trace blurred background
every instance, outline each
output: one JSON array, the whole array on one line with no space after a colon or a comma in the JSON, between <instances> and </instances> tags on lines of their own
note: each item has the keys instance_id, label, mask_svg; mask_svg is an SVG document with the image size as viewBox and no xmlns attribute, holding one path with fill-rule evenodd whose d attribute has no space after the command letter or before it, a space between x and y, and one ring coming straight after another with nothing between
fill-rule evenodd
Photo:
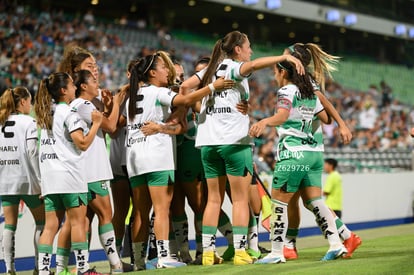
<instances>
[{"instance_id":1,"label":"blurred background","mask_svg":"<svg viewBox=\"0 0 414 275\"><path fill-rule=\"evenodd\" d=\"M326 93L353 132L353 142L345 147L341 142L336 125L324 125L326 157L339 159L341 172L363 173L374 172L395 172L413 170L412 152L413 140L408 132L414 125L414 102L412 78L414 59L414 0L328 0L306 1L284 0L225 0L204 1L196 0L153 1L135 0L82 0L60 1L45 0L7 1L1 0L0 8L0 92L11 86L24 85L35 94L39 80L53 72L60 60L65 46L75 44L86 48L94 53L100 68L100 85L115 91L126 82L125 67L129 60L147 55L159 49L167 50L184 65L187 77L192 74L194 62L203 56L208 56L216 40L233 30L240 30L249 36L255 57L281 54L286 47L296 42L320 44L325 51L342 57L333 79L326 83ZM250 112L252 121L271 115L274 111L276 86L271 69L254 73L250 80L251 93ZM274 152L277 136L274 129L270 129L256 141L255 160L262 163L261 173L271 173L274 163Z\"/></svg>"}]
</instances>

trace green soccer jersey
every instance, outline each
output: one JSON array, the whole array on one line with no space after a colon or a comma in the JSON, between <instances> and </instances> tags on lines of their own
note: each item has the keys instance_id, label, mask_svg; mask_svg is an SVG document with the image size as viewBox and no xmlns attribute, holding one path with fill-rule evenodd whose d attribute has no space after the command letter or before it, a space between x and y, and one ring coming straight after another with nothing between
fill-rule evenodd
<instances>
[{"instance_id":1,"label":"green soccer jersey","mask_svg":"<svg viewBox=\"0 0 414 275\"><path fill-rule=\"evenodd\" d=\"M310 99L302 99L298 87L292 84L288 84L278 90L277 109L282 108L289 110L290 114L286 122L278 127L277 128L280 140L279 141L279 148L283 148L289 151L323 151L323 143L320 139L319 132L316 136L316 140L314 133L315 133L313 121L314 121L314 116L324 109L319 99L315 96Z\"/></svg>"}]
</instances>

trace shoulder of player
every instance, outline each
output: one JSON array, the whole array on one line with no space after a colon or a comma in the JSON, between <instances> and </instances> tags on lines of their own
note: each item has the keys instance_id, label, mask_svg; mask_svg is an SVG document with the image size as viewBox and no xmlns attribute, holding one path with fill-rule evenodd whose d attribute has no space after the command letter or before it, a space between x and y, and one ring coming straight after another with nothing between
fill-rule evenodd
<instances>
[{"instance_id":1,"label":"shoulder of player","mask_svg":"<svg viewBox=\"0 0 414 275\"><path fill-rule=\"evenodd\" d=\"M279 96L283 96L294 95L298 90L297 86L295 85L291 85L289 84L282 87L278 90L278 94Z\"/></svg>"}]
</instances>

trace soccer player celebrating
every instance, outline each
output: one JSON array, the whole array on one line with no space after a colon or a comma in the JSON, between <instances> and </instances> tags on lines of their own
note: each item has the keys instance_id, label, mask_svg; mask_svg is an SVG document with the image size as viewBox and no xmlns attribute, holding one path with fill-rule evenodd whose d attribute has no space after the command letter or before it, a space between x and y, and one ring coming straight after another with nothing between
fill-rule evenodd
<instances>
[{"instance_id":1,"label":"soccer player celebrating","mask_svg":"<svg viewBox=\"0 0 414 275\"><path fill-rule=\"evenodd\" d=\"M288 219L287 212L288 205L295 192L302 189L302 194L306 207L313 212L320 227L327 238L330 246L328 251L322 260L333 260L348 252L342 244L332 215L321 197L321 176L323 165L322 153L317 147L317 143L313 136L312 122L315 115L324 123L330 123L330 119L319 100L314 94L311 80L312 76L307 72L303 75L298 75L292 63L284 61L274 66L275 78L281 88L278 90L277 111L274 116L263 119L252 126L249 132L253 136L260 136L267 126L276 126L279 134L279 141L277 153L278 161L275 167L272 189L272 211L270 236L272 245L272 252L257 262L264 264L285 262L283 251L287 228ZM297 56L303 63L304 56Z\"/></svg>"},{"instance_id":2,"label":"soccer player celebrating","mask_svg":"<svg viewBox=\"0 0 414 275\"><path fill-rule=\"evenodd\" d=\"M25 87L17 87L13 89L7 89L0 98L0 127L2 131L0 134L0 150L1 154L0 165L0 192L5 221L3 233L2 245L6 267L6 273L15 275L14 257L15 243L14 245L16 227L18 218L18 210L20 199L24 201L32 214L36 224L34 237L35 251L35 270L38 270L37 259L37 246L40 234L43 229L45 217L43 200L40 199L40 176L38 160L37 134L36 121L29 115L31 108L31 95Z\"/></svg>"}]
</instances>

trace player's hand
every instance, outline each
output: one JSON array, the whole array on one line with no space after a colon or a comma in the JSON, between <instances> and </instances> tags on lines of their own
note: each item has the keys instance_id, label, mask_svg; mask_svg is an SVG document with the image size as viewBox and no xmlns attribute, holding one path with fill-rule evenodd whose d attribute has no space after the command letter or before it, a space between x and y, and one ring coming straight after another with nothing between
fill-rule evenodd
<instances>
[{"instance_id":1,"label":"player's hand","mask_svg":"<svg viewBox=\"0 0 414 275\"><path fill-rule=\"evenodd\" d=\"M161 125L160 125L157 123L152 121L149 121L145 122L143 126L142 126L140 130L142 131L145 136L153 135L159 133L161 129Z\"/></svg>"},{"instance_id":2,"label":"player's hand","mask_svg":"<svg viewBox=\"0 0 414 275\"><path fill-rule=\"evenodd\" d=\"M100 126L102 122L103 114L100 112L96 110L93 110L91 114L91 119L93 124L96 124Z\"/></svg>"},{"instance_id":3,"label":"player's hand","mask_svg":"<svg viewBox=\"0 0 414 275\"><path fill-rule=\"evenodd\" d=\"M249 131L249 135L252 137L258 137L263 134L264 131L267 125L264 118L262 120L258 122L253 124L250 129Z\"/></svg>"},{"instance_id":4,"label":"player's hand","mask_svg":"<svg viewBox=\"0 0 414 275\"><path fill-rule=\"evenodd\" d=\"M349 144L351 142L352 138L352 134L350 130L347 126L343 126L338 128L340 135L344 144Z\"/></svg>"},{"instance_id":5,"label":"player's hand","mask_svg":"<svg viewBox=\"0 0 414 275\"><path fill-rule=\"evenodd\" d=\"M246 100L242 100L241 102L236 105L237 110L244 115L246 115L247 114L249 109L249 105L247 101Z\"/></svg>"},{"instance_id":6,"label":"player's hand","mask_svg":"<svg viewBox=\"0 0 414 275\"><path fill-rule=\"evenodd\" d=\"M104 104L106 110L112 110L113 101L113 97L111 92L107 89L103 89L101 92L102 99L102 103Z\"/></svg>"},{"instance_id":7,"label":"player's hand","mask_svg":"<svg viewBox=\"0 0 414 275\"><path fill-rule=\"evenodd\" d=\"M218 78L217 80L213 82L213 85L216 90L227 89L229 89L233 87L235 83L236 82L232 80L228 80L223 78Z\"/></svg>"},{"instance_id":8,"label":"player's hand","mask_svg":"<svg viewBox=\"0 0 414 275\"><path fill-rule=\"evenodd\" d=\"M287 61L294 64L299 75L303 75L305 74L305 70L303 65L301 61L295 57L289 54L285 54L287 55L284 55L286 60Z\"/></svg>"}]
</instances>

